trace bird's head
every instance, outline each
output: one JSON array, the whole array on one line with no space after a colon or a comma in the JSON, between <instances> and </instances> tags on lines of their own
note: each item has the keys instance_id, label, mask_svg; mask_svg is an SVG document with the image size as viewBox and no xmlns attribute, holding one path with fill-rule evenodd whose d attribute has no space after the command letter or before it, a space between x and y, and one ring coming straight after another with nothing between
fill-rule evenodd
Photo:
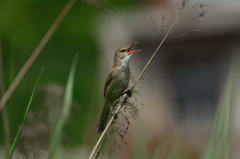
<instances>
[{"instance_id":1,"label":"bird's head","mask_svg":"<svg viewBox=\"0 0 240 159\"><path fill-rule=\"evenodd\" d=\"M136 42L131 45L122 47L117 50L116 49L114 60L114 65L119 65L127 63L128 64L130 60L130 58L133 53L139 52L142 50L139 50L131 51L131 48L137 43L139 42Z\"/></svg>"}]
</instances>

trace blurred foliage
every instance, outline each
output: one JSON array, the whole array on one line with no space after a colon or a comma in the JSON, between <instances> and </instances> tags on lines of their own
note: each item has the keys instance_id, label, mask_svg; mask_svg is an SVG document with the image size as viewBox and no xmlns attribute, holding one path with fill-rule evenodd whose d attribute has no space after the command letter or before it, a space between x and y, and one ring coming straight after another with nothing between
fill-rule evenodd
<instances>
[{"instance_id":1,"label":"blurred foliage","mask_svg":"<svg viewBox=\"0 0 240 159\"><path fill-rule=\"evenodd\" d=\"M23 79L11 98L8 103L8 109L12 140L16 134L24 114L37 78L41 69L44 65L44 71L39 82L39 87L51 84L56 84L61 88L66 86L67 81L72 61L76 52L80 53L74 82L73 95L73 105L62 134L64 139L64 145L73 146L77 144L92 144L96 141L91 137L97 133L94 130L95 123L99 112L95 111L96 105L99 104L98 97L102 98L104 94L97 94L98 85L97 66L99 57L97 44L95 38L95 28L97 28L93 22L100 14L111 14L119 9L133 5L143 1L133 0L78 0L74 7L68 14L45 47L36 61ZM10 85L14 78L33 51L65 5L67 4L68 0L56 1L57 0L43 1L37 0L33 1L21 0L23 1L11 0L0 0L0 32L2 44L5 79L6 89ZM50 114L45 114L44 100L47 98L37 89L30 110L29 116L45 117L41 122L47 122ZM34 127L25 127L25 131L28 128L31 132L41 140L48 144L49 133L46 133L41 136L36 132L41 132L39 124L34 120L25 122ZM144 151L144 146L137 143L136 152L141 158L146 155ZM0 145L3 145L2 115L0 113ZM178 144L172 151L168 151L173 155L168 158L176 158L179 154ZM61 109L52 114L52 118L57 118ZM29 148L37 143L30 142ZM44 111L40 114L41 106ZM155 159L158 154L157 148ZM228 115L227 119L232 115ZM42 144L39 141L38 145ZM52 110L58 109L58 107Z\"/></svg>"},{"instance_id":2,"label":"blurred foliage","mask_svg":"<svg viewBox=\"0 0 240 159\"><path fill-rule=\"evenodd\" d=\"M73 109L69 118L69 121L65 129L68 137L72 138L70 144L78 144L83 142L84 134L87 122L87 116L91 114L90 109L92 91L96 91L95 84L97 81L96 72L98 57L98 53L93 28L98 27L93 25L93 20L100 14L105 14L101 8L91 4L90 1L79 0L65 18L60 26L56 31L35 62L17 88L8 103L8 109L11 132L11 138L15 136L27 105L30 98L33 86L40 71L44 65L45 69L39 82L39 86L51 83L57 83L65 86L73 58L75 53L79 51L79 58L74 85L74 91L73 96L74 100L77 104ZM9 87L14 78L40 41L60 12L68 2L67 0L57 1L53 0L49 1L29 1L25 0L21 1L13 0L9 1L5 0L0 0L0 30L2 43L4 71L5 75L5 81L6 87ZM122 0L124 1L114 0L108 3L118 8L128 6L137 1ZM40 105L40 98L34 98L32 110ZM0 143L3 144L4 135L0 135ZM0 120L0 132L3 132L2 127L2 117ZM106 4L103 5L106 7L111 7Z\"/></svg>"}]
</instances>

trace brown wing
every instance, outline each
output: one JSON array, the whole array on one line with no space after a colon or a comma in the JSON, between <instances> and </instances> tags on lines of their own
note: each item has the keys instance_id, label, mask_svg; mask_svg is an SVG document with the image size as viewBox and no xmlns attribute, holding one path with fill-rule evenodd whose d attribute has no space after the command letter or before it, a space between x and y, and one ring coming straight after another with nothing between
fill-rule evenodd
<instances>
[{"instance_id":1,"label":"brown wing","mask_svg":"<svg viewBox=\"0 0 240 159\"><path fill-rule=\"evenodd\" d=\"M109 74L105 84L104 93L104 97L105 97L107 89L107 88L111 82L113 78L113 74L114 76L113 71L112 69L111 72Z\"/></svg>"}]
</instances>

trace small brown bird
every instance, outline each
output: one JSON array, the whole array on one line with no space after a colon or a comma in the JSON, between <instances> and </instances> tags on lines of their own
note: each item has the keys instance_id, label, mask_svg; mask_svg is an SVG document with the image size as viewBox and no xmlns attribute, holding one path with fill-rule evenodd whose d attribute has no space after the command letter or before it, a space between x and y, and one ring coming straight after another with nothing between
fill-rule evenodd
<instances>
[{"instance_id":1,"label":"small brown bird","mask_svg":"<svg viewBox=\"0 0 240 159\"><path fill-rule=\"evenodd\" d=\"M95 127L95 128L99 133L103 132L107 124L110 110L113 115L115 115L114 114L112 106L117 99L121 96L126 89L127 89L130 78L130 70L129 65L130 59L133 53L139 52L142 50L130 51L130 49L138 42L136 42L132 44L132 45L119 48L115 53L114 60L113 68L109 74L105 84L104 93L104 106L103 108L100 116Z\"/></svg>"}]
</instances>

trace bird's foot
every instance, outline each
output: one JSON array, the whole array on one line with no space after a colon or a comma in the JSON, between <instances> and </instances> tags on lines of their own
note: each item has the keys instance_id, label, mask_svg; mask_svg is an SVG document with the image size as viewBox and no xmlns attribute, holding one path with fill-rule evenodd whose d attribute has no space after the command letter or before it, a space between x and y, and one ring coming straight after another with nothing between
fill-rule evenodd
<instances>
[{"instance_id":1,"label":"bird's foot","mask_svg":"<svg viewBox=\"0 0 240 159\"><path fill-rule=\"evenodd\" d=\"M115 121L118 117L117 113L114 112L112 106L110 106L110 108L112 115L114 117Z\"/></svg>"},{"instance_id":2,"label":"bird's foot","mask_svg":"<svg viewBox=\"0 0 240 159\"><path fill-rule=\"evenodd\" d=\"M115 120L119 117L118 116L117 113L114 113L112 114Z\"/></svg>"},{"instance_id":3,"label":"bird's foot","mask_svg":"<svg viewBox=\"0 0 240 159\"><path fill-rule=\"evenodd\" d=\"M132 90L130 89L126 91L121 95L127 94L130 98L132 95Z\"/></svg>"}]
</instances>

